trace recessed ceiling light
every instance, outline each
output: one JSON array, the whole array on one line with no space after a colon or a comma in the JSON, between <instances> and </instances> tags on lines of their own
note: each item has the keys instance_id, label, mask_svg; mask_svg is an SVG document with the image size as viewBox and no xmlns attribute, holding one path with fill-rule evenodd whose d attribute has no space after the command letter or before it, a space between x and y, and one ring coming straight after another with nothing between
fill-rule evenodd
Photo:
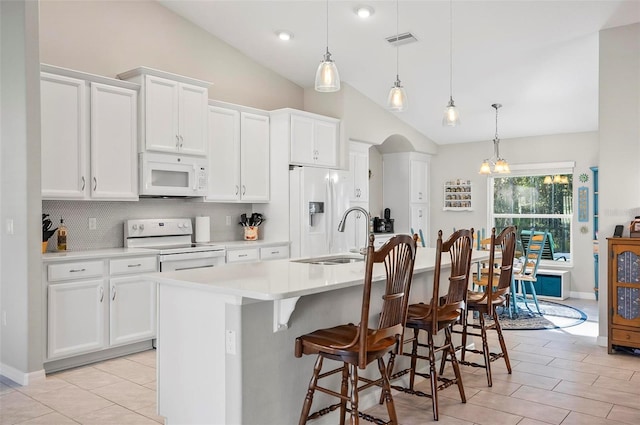
<instances>
[{"instance_id":1,"label":"recessed ceiling light","mask_svg":"<svg viewBox=\"0 0 640 425\"><path fill-rule=\"evenodd\" d=\"M372 7L368 6L358 6L355 11L357 15L361 18L365 19L369 17L374 14L374 10Z\"/></svg>"},{"instance_id":2,"label":"recessed ceiling light","mask_svg":"<svg viewBox=\"0 0 640 425\"><path fill-rule=\"evenodd\" d=\"M293 33L283 30L281 30L276 32L277 35L280 40L287 41L291 40L293 37Z\"/></svg>"}]
</instances>

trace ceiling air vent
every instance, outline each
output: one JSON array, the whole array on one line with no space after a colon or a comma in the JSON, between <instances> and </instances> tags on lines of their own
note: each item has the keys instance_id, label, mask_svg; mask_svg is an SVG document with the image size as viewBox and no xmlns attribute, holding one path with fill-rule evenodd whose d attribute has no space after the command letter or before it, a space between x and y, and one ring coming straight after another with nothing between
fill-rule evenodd
<instances>
[{"instance_id":1,"label":"ceiling air vent","mask_svg":"<svg viewBox=\"0 0 640 425\"><path fill-rule=\"evenodd\" d=\"M415 36L409 32L397 35L395 35L385 38L390 45L395 46L399 46L419 41L415 38Z\"/></svg>"}]
</instances>

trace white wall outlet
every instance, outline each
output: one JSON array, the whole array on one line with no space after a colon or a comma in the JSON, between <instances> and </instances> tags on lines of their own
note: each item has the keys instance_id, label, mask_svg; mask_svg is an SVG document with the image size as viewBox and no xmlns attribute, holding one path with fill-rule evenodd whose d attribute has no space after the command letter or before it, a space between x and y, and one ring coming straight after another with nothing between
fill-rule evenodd
<instances>
[{"instance_id":1,"label":"white wall outlet","mask_svg":"<svg viewBox=\"0 0 640 425\"><path fill-rule=\"evenodd\" d=\"M236 332L232 330L226 330L225 333L225 350L227 354L235 355L236 353Z\"/></svg>"},{"instance_id":2,"label":"white wall outlet","mask_svg":"<svg viewBox=\"0 0 640 425\"><path fill-rule=\"evenodd\" d=\"M88 220L88 224L89 230L96 230L97 227L96 218L89 218Z\"/></svg>"},{"instance_id":3,"label":"white wall outlet","mask_svg":"<svg viewBox=\"0 0 640 425\"><path fill-rule=\"evenodd\" d=\"M226 216L226 224L227 226L231 225L231 216Z\"/></svg>"},{"instance_id":4,"label":"white wall outlet","mask_svg":"<svg viewBox=\"0 0 640 425\"><path fill-rule=\"evenodd\" d=\"M14 233L14 223L13 219L7 219L6 222L6 233L9 235L13 235Z\"/></svg>"},{"instance_id":5,"label":"white wall outlet","mask_svg":"<svg viewBox=\"0 0 640 425\"><path fill-rule=\"evenodd\" d=\"M3 311L2 316L2 324L3 326L7 326L7 315L6 311Z\"/></svg>"}]
</instances>

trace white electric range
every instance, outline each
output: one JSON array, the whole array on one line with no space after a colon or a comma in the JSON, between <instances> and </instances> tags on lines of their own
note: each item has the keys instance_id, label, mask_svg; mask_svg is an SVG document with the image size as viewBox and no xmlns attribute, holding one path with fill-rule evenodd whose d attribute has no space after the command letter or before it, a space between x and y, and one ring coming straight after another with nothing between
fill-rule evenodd
<instances>
[{"instance_id":1,"label":"white electric range","mask_svg":"<svg viewBox=\"0 0 640 425\"><path fill-rule=\"evenodd\" d=\"M173 219L141 219L127 220L124 224L124 246L130 248L146 248L158 250L160 272L220 266L224 264L226 252L224 246L213 243L192 243L193 227L190 218Z\"/></svg>"}]
</instances>

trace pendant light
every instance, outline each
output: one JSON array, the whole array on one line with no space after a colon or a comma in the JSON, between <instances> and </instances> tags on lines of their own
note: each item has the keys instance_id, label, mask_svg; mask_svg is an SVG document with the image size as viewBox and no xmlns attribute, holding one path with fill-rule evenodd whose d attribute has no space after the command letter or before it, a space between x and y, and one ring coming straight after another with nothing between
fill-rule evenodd
<instances>
[{"instance_id":1,"label":"pendant light","mask_svg":"<svg viewBox=\"0 0 640 425\"><path fill-rule=\"evenodd\" d=\"M399 79L399 46L397 43L399 36L399 30L398 19L399 0L396 0L396 72L396 79L389 93L387 104L388 108L392 111L401 112L407 109L408 105L408 101L406 93Z\"/></svg>"},{"instance_id":2,"label":"pendant light","mask_svg":"<svg viewBox=\"0 0 640 425\"><path fill-rule=\"evenodd\" d=\"M494 173L501 174L510 174L510 169L507 161L500 157L499 146L500 140L498 136L498 109L502 107L502 105L497 103L491 105L496 111L496 129L495 136L493 140L494 148L494 156L489 159L485 159L481 165L480 169L479 174L486 174L486 175ZM493 165L493 170L491 169L491 165Z\"/></svg>"},{"instance_id":3,"label":"pendant light","mask_svg":"<svg viewBox=\"0 0 640 425\"><path fill-rule=\"evenodd\" d=\"M317 68L315 79L315 90L319 92L334 92L340 90L340 79L338 71L334 61L331 58L331 54L329 51L329 29L328 0L326 2L326 12L327 18L326 22L327 32L326 52L324 55L323 60Z\"/></svg>"},{"instance_id":4,"label":"pendant light","mask_svg":"<svg viewBox=\"0 0 640 425\"><path fill-rule=\"evenodd\" d=\"M460 124L460 119L459 112L454 103L452 95L452 73L453 63L452 59L453 55L453 22L452 5L453 1L450 0L450 99L445 109L442 124L444 126L449 126L454 127Z\"/></svg>"}]
</instances>

